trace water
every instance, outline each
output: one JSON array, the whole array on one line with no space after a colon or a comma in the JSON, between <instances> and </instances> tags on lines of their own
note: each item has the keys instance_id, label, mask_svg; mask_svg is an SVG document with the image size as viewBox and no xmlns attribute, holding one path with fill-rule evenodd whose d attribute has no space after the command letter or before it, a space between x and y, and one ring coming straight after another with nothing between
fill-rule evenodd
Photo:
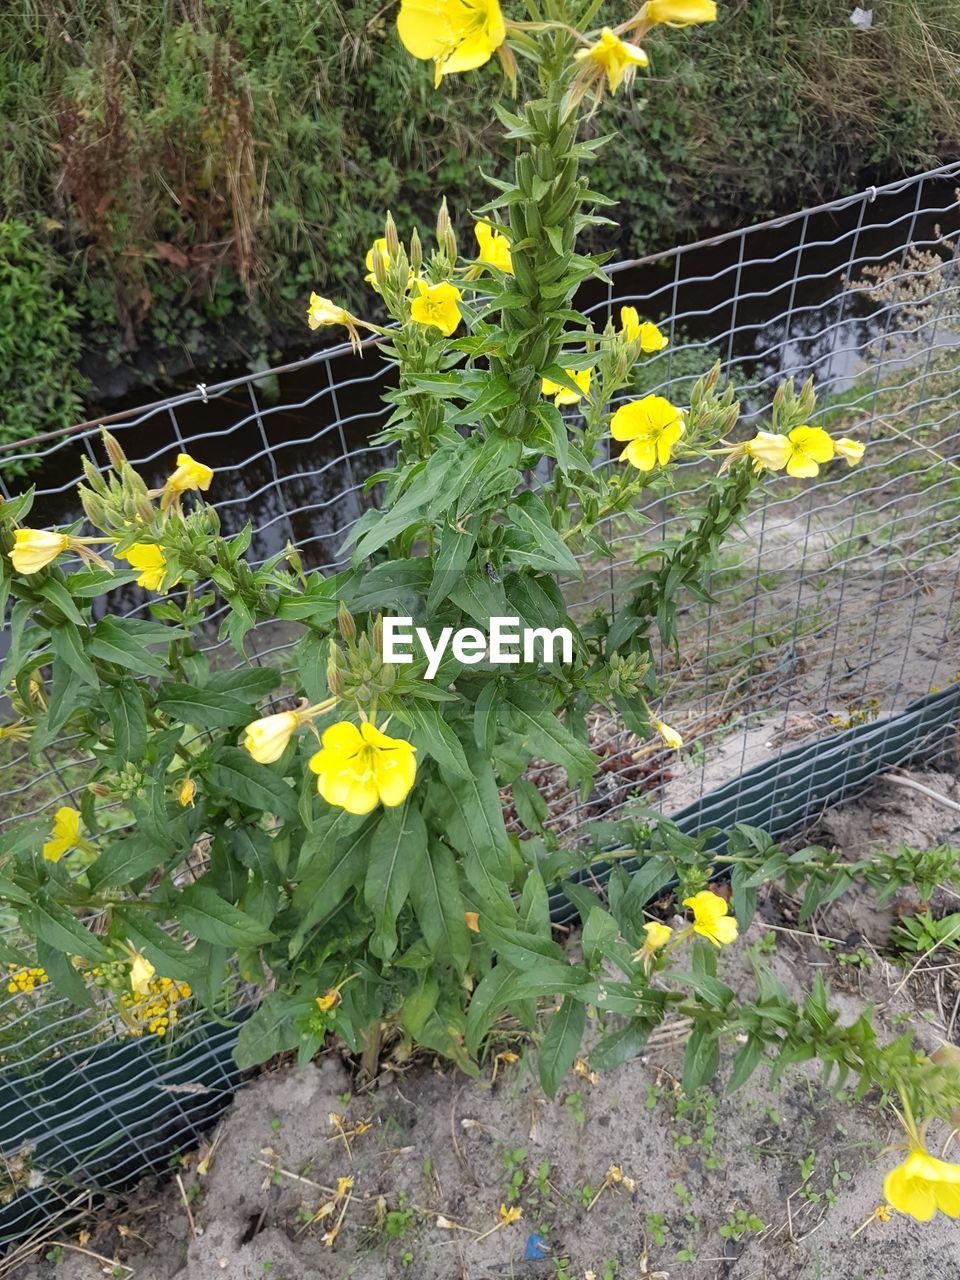
<instances>
[{"instance_id":1,"label":"water","mask_svg":"<svg viewBox=\"0 0 960 1280\"><path fill-rule=\"evenodd\" d=\"M934 247L942 235L957 239L960 223L954 180L927 180L896 194L856 201L838 212L819 212L625 268L614 276L614 313L626 302L667 328L674 341L654 359L650 377L667 387L707 367L714 351L728 364L748 408L759 409L770 400L771 384L783 374L815 375L818 386L837 393L854 384L868 345L898 330L897 313L844 284L859 277L864 265L901 260L906 244ZM304 367L274 379L275 400L268 402L269 382L241 387L205 404L198 400L171 410L156 411L138 424L116 427L115 432L150 484L159 485L183 448L216 469L213 492L227 534L253 519L256 528L255 555L266 557L293 540L309 565L327 566L335 560L345 531L371 498L363 492L364 482L389 461L389 451L369 444L388 414L380 399L393 373L371 349L362 360L350 355ZM75 492L80 449L91 446L69 439L50 452L32 478L40 491L31 522L39 525L75 519L81 513ZM579 301L602 329L610 302L607 286L590 282ZM943 341L949 330L940 328L933 341Z\"/></svg>"}]
</instances>

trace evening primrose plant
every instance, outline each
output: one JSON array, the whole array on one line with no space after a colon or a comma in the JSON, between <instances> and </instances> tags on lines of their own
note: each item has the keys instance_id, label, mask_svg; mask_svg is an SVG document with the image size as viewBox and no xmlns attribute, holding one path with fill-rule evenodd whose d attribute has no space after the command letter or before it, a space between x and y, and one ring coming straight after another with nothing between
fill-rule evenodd
<instances>
[{"instance_id":1,"label":"evening primrose plant","mask_svg":"<svg viewBox=\"0 0 960 1280\"><path fill-rule=\"evenodd\" d=\"M598 2L528 1L522 17L503 14L497 0L401 0L398 38L440 80L498 62L523 105L493 108L518 149L515 169L459 237L444 203L429 240L412 228L404 239L391 216L365 258L375 322L314 293L306 311L312 330L341 327L361 352L372 338L396 370L381 444L393 446L394 462L373 478L384 498L352 526L338 573L307 572L293 546L261 563L247 559L254 529L224 538L215 508L216 476L202 460L180 453L163 485L151 490L108 433L103 471L84 458L83 511L96 533L32 528L29 493L0 506L0 603L11 612L3 679L33 761L68 739L91 763L71 802L16 823L0 840L0 903L17 916L22 947L5 942L1 959L25 973L36 967L68 998L82 1005L99 981L127 1013L145 1002L152 1034L173 1032L169 1005L189 998L215 1009L231 972L263 993L258 1009L240 1025L237 1060L247 1066L293 1048L307 1062L333 1033L373 1073L382 1054L429 1050L473 1073L497 1027L520 1027L537 1042L541 1085L552 1096L587 1042L590 1070L609 1069L639 1053L652 1029L669 1016L689 1020L683 1087L696 1090L717 1072L723 1044L735 1044L731 1086L765 1062L775 1070L818 1055L835 1078L882 1090L923 1123L960 1105L957 1067L930 1062L906 1040L880 1046L867 1018L841 1027L822 987L793 1004L757 960L757 999L740 1003L717 969L750 920L758 886L769 873L807 877L814 906L832 890L829 859L790 864L760 833L732 833L722 859L663 822L617 824L566 849L541 829L545 802L527 773L532 760L551 761L586 797L599 764L587 731L588 712L601 704L639 735L679 750L681 735L649 709L658 692L654 649L680 645L676 611L690 593L703 595L712 559L758 488L780 472L802 479L863 450L812 425L814 389L783 384L761 429L736 442L739 404L714 367L692 386L689 405L629 393L637 363L668 344L656 320L625 307L598 332L574 304L581 283L605 279L601 258L578 251L579 233L605 224L603 196L589 188L588 167L608 141L582 128L605 93L623 92L650 60L640 43L652 28L714 21L717 7L705 0L651 0L617 26ZM615 614L575 624L561 584L578 578L583 557L610 555L611 530L638 529L640 504L671 493L678 463L698 465L706 496L665 543L637 547L637 569ZM277 621L299 636L281 666L215 666L205 646L213 617L240 658L254 626ZM494 660L493 633L504 620L544 639L563 632L569 650ZM551 896L563 892L581 913L578 949L563 948L551 928ZM393 619L424 635L433 655L387 656ZM149 595L140 616L115 616L98 601L132 582ZM914 1160L895 1187L903 1204L920 1204L911 1187L933 1167ZM677 883L678 920L652 919L647 908ZM605 896L590 889L598 861L614 866ZM732 901L709 887L711 874L731 873ZM506 806L531 821L507 832Z\"/></svg>"}]
</instances>

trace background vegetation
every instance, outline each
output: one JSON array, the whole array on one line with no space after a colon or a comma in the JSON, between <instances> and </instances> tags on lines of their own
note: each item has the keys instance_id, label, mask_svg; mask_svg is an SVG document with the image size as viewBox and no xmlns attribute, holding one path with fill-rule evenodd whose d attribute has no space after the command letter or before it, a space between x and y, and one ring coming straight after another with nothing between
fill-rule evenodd
<instances>
[{"instance_id":1,"label":"background vegetation","mask_svg":"<svg viewBox=\"0 0 960 1280\"><path fill-rule=\"evenodd\" d=\"M382 207L392 207L403 230L415 217L432 224L438 191L445 191L465 235L482 168L497 174L504 168L486 92L505 92L497 72L484 71L485 92L475 93L474 77L453 77L435 92L428 71L404 55L394 34L394 5L376 0L114 0L27 0L0 10L0 111L6 143L0 151L0 328L18 330L17 408L4 395L3 436L21 435L72 417L77 381L50 393L50 306L62 331L60 367L72 367L82 341L85 372L106 389L125 365L129 379L160 377L191 360L202 366L261 363L286 341L303 335L303 301L310 288L354 300L362 291L362 254L379 229ZM877 0L870 32L852 27L848 0L728 0L715 27L650 35L651 69L629 94L608 102L593 124L597 131L620 128L625 139L598 160L593 185L619 198L623 253L637 255L781 208L849 189L867 173L889 176L960 153L960 101L952 91L960 68L960 29L939 0ZM38 270L53 282L54 303L23 310L10 279L36 280ZM628 12L628 4L607 0L613 18Z\"/></svg>"}]
</instances>

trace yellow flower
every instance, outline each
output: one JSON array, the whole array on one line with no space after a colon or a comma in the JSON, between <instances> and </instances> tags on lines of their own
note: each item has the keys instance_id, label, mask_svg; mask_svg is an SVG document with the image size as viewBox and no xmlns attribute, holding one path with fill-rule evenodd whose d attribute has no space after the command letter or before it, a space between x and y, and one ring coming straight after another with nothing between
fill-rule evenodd
<instances>
[{"instance_id":1,"label":"yellow flower","mask_svg":"<svg viewBox=\"0 0 960 1280\"><path fill-rule=\"evenodd\" d=\"M668 724L655 717L651 717L652 726L667 747L674 750L679 750L683 745L683 740L680 734Z\"/></svg>"},{"instance_id":2,"label":"yellow flower","mask_svg":"<svg viewBox=\"0 0 960 1280\"><path fill-rule=\"evenodd\" d=\"M339 1004L342 998L339 986L326 991L323 996L316 997L315 1001L320 1011L326 1013L338 1004Z\"/></svg>"},{"instance_id":3,"label":"yellow flower","mask_svg":"<svg viewBox=\"0 0 960 1280\"><path fill-rule=\"evenodd\" d=\"M480 933L479 922L479 913L467 911L464 914L464 920L468 930L476 933Z\"/></svg>"},{"instance_id":4,"label":"yellow flower","mask_svg":"<svg viewBox=\"0 0 960 1280\"><path fill-rule=\"evenodd\" d=\"M177 793L178 803L183 807L192 806L194 803L197 787L196 783L193 779L188 777L181 781Z\"/></svg>"},{"instance_id":5,"label":"yellow flower","mask_svg":"<svg viewBox=\"0 0 960 1280\"><path fill-rule=\"evenodd\" d=\"M512 1206L508 1209L505 1204L502 1203L499 1208L499 1226L505 1227L521 1219L522 1215L522 1208L519 1206Z\"/></svg>"},{"instance_id":6,"label":"yellow flower","mask_svg":"<svg viewBox=\"0 0 960 1280\"><path fill-rule=\"evenodd\" d=\"M34 574L49 565L64 551L68 549L70 541L67 535L46 531L23 528L14 531L15 544L9 555L12 566L19 573L26 575Z\"/></svg>"},{"instance_id":7,"label":"yellow flower","mask_svg":"<svg viewBox=\"0 0 960 1280\"><path fill-rule=\"evenodd\" d=\"M615 440L630 441L620 458L642 471L651 471L658 462L664 466L670 459L673 447L684 433L685 428L683 412L661 396L649 395L620 407L614 415L611 424L611 434Z\"/></svg>"},{"instance_id":8,"label":"yellow flower","mask_svg":"<svg viewBox=\"0 0 960 1280\"><path fill-rule=\"evenodd\" d=\"M835 452L835 446L830 436L823 429L802 424L790 431L788 435L791 451L786 464L787 475L797 478L810 478L819 474L819 465L832 459Z\"/></svg>"},{"instance_id":9,"label":"yellow flower","mask_svg":"<svg viewBox=\"0 0 960 1280\"><path fill-rule=\"evenodd\" d=\"M346 325L350 321L349 313L342 307L337 305L330 300L312 292L310 296L307 317L308 327L313 330L325 325Z\"/></svg>"},{"instance_id":10,"label":"yellow flower","mask_svg":"<svg viewBox=\"0 0 960 1280\"><path fill-rule=\"evenodd\" d=\"M129 547L126 552L117 553L118 559L126 560L139 574L136 584L147 590L158 592L162 589L167 566L165 556L161 547L151 544L137 543ZM171 588L182 580L178 577L167 585Z\"/></svg>"},{"instance_id":11,"label":"yellow flower","mask_svg":"<svg viewBox=\"0 0 960 1280\"><path fill-rule=\"evenodd\" d=\"M653 966L656 952L664 947L672 935L673 931L670 927L657 921L645 922L643 927L646 935L643 945L633 956L634 960L642 963L645 972L649 974Z\"/></svg>"},{"instance_id":12,"label":"yellow flower","mask_svg":"<svg viewBox=\"0 0 960 1280\"><path fill-rule=\"evenodd\" d=\"M885 1176L883 1188L885 1197L893 1208L920 1221L931 1221L938 1209L950 1218L960 1217L960 1165L945 1162L930 1156L922 1147L914 1147L903 1162Z\"/></svg>"},{"instance_id":13,"label":"yellow flower","mask_svg":"<svg viewBox=\"0 0 960 1280\"><path fill-rule=\"evenodd\" d=\"M177 455L175 471L168 477L164 487L168 493L178 495L191 490L207 491L210 487L214 473L210 467L196 461L188 454L182 453Z\"/></svg>"},{"instance_id":14,"label":"yellow flower","mask_svg":"<svg viewBox=\"0 0 960 1280\"><path fill-rule=\"evenodd\" d=\"M648 921L643 925L646 936L644 948L653 951L659 950L669 941L673 931L671 927L657 921Z\"/></svg>"},{"instance_id":15,"label":"yellow flower","mask_svg":"<svg viewBox=\"0 0 960 1280\"><path fill-rule=\"evenodd\" d=\"M514 275L509 240L501 231L484 222L476 222L475 227L475 234L479 245L478 260L492 266L509 275Z\"/></svg>"},{"instance_id":16,"label":"yellow flower","mask_svg":"<svg viewBox=\"0 0 960 1280\"><path fill-rule=\"evenodd\" d=\"M862 460L865 450L865 445L861 442L846 437L833 441L836 455L844 459L849 467L853 467Z\"/></svg>"},{"instance_id":17,"label":"yellow flower","mask_svg":"<svg viewBox=\"0 0 960 1280\"><path fill-rule=\"evenodd\" d=\"M415 323L428 327L436 327L447 337L451 336L459 326L462 317L458 305L462 298L461 292L447 281L433 286L420 279L417 283L420 295L411 302L411 317Z\"/></svg>"},{"instance_id":18,"label":"yellow flower","mask_svg":"<svg viewBox=\"0 0 960 1280\"><path fill-rule=\"evenodd\" d=\"M779 471L785 467L793 452L791 444L786 436L760 430L753 440L743 444L742 453L753 461L754 469L758 474L764 470Z\"/></svg>"},{"instance_id":19,"label":"yellow flower","mask_svg":"<svg viewBox=\"0 0 960 1280\"><path fill-rule=\"evenodd\" d=\"M130 973L130 983L133 993L141 998L151 994L151 982L156 972L154 966L140 952L134 952Z\"/></svg>"},{"instance_id":20,"label":"yellow flower","mask_svg":"<svg viewBox=\"0 0 960 1280\"><path fill-rule=\"evenodd\" d=\"M586 49L579 50L576 55L577 60L591 59L605 72L610 93L616 92L625 77L629 80L635 73L635 67L647 67L648 58L645 52L637 46L623 41L617 37L609 27L603 27L599 41Z\"/></svg>"},{"instance_id":21,"label":"yellow flower","mask_svg":"<svg viewBox=\"0 0 960 1280\"><path fill-rule=\"evenodd\" d=\"M664 349L670 341L653 322L641 322L636 307L622 307L620 314L622 335L627 342L639 342L641 350L648 355Z\"/></svg>"},{"instance_id":22,"label":"yellow flower","mask_svg":"<svg viewBox=\"0 0 960 1280\"><path fill-rule=\"evenodd\" d=\"M640 14L640 20L644 19L651 25L661 23L680 27L696 23L716 21L717 11L715 0L647 0Z\"/></svg>"},{"instance_id":23,"label":"yellow flower","mask_svg":"<svg viewBox=\"0 0 960 1280\"><path fill-rule=\"evenodd\" d=\"M42 856L48 861L57 862L71 849L79 847L88 847L86 842L80 838L80 812L74 808L65 806L58 809L55 815L51 833L51 839L42 845Z\"/></svg>"},{"instance_id":24,"label":"yellow flower","mask_svg":"<svg viewBox=\"0 0 960 1280\"><path fill-rule=\"evenodd\" d=\"M541 387L542 395L549 397L553 397L555 405L559 407L576 403L583 397L564 386L543 377ZM586 394L590 388L592 370L586 369L577 371L566 368L565 372L568 378L581 388L581 393Z\"/></svg>"},{"instance_id":25,"label":"yellow flower","mask_svg":"<svg viewBox=\"0 0 960 1280\"><path fill-rule=\"evenodd\" d=\"M683 905L690 907L694 916L693 931L709 940L719 947L733 942L739 933L736 919L728 915L728 904L722 897L708 890L704 890L691 897L683 900Z\"/></svg>"},{"instance_id":26,"label":"yellow flower","mask_svg":"<svg viewBox=\"0 0 960 1280\"><path fill-rule=\"evenodd\" d=\"M288 711L261 718L247 725L245 731L244 747L258 763L267 764L275 762L283 753L291 737L300 725L300 717L297 712Z\"/></svg>"},{"instance_id":27,"label":"yellow flower","mask_svg":"<svg viewBox=\"0 0 960 1280\"><path fill-rule=\"evenodd\" d=\"M506 30L498 0L402 0L397 22L398 33L405 49L420 60L433 60L435 64L435 86L439 84L444 75L474 69L486 63L506 38Z\"/></svg>"},{"instance_id":28,"label":"yellow flower","mask_svg":"<svg viewBox=\"0 0 960 1280\"><path fill-rule=\"evenodd\" d=\"M368 721L359 726L343 721L329 727L322 735L322 748L310 759L309 766L317 776L318 793L329 803L358 815L369 813L380 803L387 807L395 807L402 803L413 786L416 774L415 749L406 740L390 738Z\"/></svg>"}]
</instances>

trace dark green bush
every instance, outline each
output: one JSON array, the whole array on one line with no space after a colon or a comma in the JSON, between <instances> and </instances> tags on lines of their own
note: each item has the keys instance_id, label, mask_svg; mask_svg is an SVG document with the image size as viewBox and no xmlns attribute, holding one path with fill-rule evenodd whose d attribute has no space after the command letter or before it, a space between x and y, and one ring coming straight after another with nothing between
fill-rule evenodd
<instances>
[{"instance_id":1,"label":"dark green bush","mask_svg":"<svg viewBox=\"0 0 960 1280\"><path fill-rule=\"evenodd\" d=\"M81 415L84 381L77 368L80 352L79 313L67 303L57 283L59 262L24 221L0 221L0 442L15 441L77 421ZM0 471L6 479L27 473L31 461L10 462L0 453Z\"/></svg>"}]
</instances>

